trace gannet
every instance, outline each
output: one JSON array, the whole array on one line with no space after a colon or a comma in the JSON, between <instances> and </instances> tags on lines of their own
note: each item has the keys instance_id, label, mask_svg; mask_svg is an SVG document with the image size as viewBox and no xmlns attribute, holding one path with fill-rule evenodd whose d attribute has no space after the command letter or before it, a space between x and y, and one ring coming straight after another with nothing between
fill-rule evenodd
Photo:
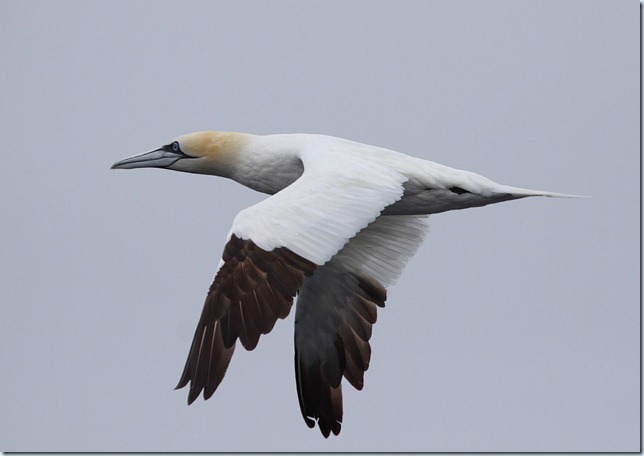
<instances>
[{"instance_id":1,"label":"gannet","mask_svg":"<svg viewBox=\"0 0 644 456\"><path fill-rule=\"evenodd\" d=\"M180 136L158 149L116 162L111 168L126 169L150 167L225 177L272 196L242 211L234 218L214 281L208 291L184 369L176 389L189 385L188 405L202 393L205 400L211 397L222 381L238 340L246 350L254 350L261 334L269 334L278 319L286 318L296 295L295 328L295 376L301 414L310 429L317 424L324 437L339 434L343 415L342 376L356 389L362 390L371 355L369 342L379 307L384 307L387 291L426 236L428 215L534 196L565 197L573 196L500 185L480 175L456 169L382 148L324 135L300 134L253 135L243 133L204 131Z\"/></svg>"}]
</instances>

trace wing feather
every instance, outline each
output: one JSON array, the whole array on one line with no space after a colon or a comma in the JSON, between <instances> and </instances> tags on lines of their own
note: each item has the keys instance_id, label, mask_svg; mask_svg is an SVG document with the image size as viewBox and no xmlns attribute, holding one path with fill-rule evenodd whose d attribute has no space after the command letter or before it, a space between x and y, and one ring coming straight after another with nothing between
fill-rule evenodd
<instances>
[{"instance_id":1,"label":"wing feather","mask_svg":"<svg viewBox=\"0 0 644 456\"><path fill-rule=\"evenodd\" d=\"M382 216L361 231L327 263L305 280L298 298L295 327L295 371L299 402L303 418L310 428L317 423L324 437L340 432L343 412L342 407L342 393L340 380L343 375L358 391L364 386L364 372L368 369L371 355L370 339L373 325L377 319L377 307L384 307L386 296L385 286L393 282L422 241L427 227L424 216Z\"/></svg>"},{"instance_id":2,"label":"wing feather","mask_svg":"<svg viewBox=\"0 0 644 456\"><path fill-rule=\"evenodd\" d=\"M384 209L402 198L407 177L381 163L365 161L363 157L357 158L347 151L335 153L331 151L305 150L300 157L305 168L302 176L289 186L272 196L240 212L235 219L231 232L243 239L252 239L258 247L268 251L285 246L298 260L303 259L322 265L332 258L351 238L377 218Z\"/></svg>"},{"instance_id":3,"label":"wing feather","mask_svg":"<svg viewBox=\"0 0 644 456\"><path fill-rule=\"evenodd\" d=\"M278 248L271 252L264 251L249 240L244 240L232 235L224 250L223 262L207 295L201 317L197 326L186 364L177 388L181 388L190 383L188 403L192 403L203 390L205 400L212 395L224 377L238 338L247 351L255 348L261 334L267 334L273 327L277 319L288 316L293 299L305 278L317 268L315 264L299 257L285 248Z\"/></svg>"},{"instance_id":4,"label":"wing feather","mask_svg":"<svg viewBox=\"0 0 644 456\"><path fill-rule=\"evenodd\" d=\"M195 400L203 390L204 398L210 397L223 379L238 339L247 350L253 350L261 335L270 332L278 319L288 316L295 295L301 288L303 305L299 325L296 317L296 372L300 404L307 426L317 422L324 436L339 433L342 416L341 378L344 374L357 389L363 386L363 373L369 365L371 327L376 319L376 307L384 305L386 297L385 287L398 274L411 247L394 239L383 244L383 238L400 235L392 230L400 224L375 221L382 211L402 198L406 176L377 162L370 163L343 152L307 150L300 156L305 169L300 178L284 189L255 205L240 212L235 219L222 258L222 262L208 293L183 373L176 388L190 384L189 403ZM401 235L415 236L414 223L408 222ZM323 306L310 312L317 304Z\"/></svg>"}]
</instances>

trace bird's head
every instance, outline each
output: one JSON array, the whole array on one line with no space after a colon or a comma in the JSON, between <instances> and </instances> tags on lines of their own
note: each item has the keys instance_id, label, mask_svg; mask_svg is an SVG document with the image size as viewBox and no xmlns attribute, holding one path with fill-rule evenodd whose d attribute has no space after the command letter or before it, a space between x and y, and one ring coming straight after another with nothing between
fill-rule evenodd
<instances>
[{"instance_id":1,"label":"bird's head","mask_svg":"<svg viewBox=\"0 0 644 456\"><path fill-rule=\"evenodd\" d=\"M149 152L124 159L113 164L111 169L156 168L163 168L194 173L226 176L236 154L246 143L248 135L230 132L205 131L187 134L176 138L168 144Z\"/></svg>"}]
</instances>

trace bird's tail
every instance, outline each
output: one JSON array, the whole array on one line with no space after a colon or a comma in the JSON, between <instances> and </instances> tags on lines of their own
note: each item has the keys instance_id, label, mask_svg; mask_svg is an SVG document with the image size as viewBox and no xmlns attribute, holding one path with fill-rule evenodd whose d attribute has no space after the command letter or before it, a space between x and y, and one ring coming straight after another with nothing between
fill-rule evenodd
<instances>
[{"instance_id":1,"label":"bird's tail","mask_svg":"<svg viewBox=\"0 0 644 456\"><path fill-rule=\"evenodd\" d=\"M504 186L504 192L515 196L518 198L525 197L536 196L558 198L589 198L589 196L567 194L537 190L533 190L527 189L508 186Z\"/></svg>"}]
</instances>

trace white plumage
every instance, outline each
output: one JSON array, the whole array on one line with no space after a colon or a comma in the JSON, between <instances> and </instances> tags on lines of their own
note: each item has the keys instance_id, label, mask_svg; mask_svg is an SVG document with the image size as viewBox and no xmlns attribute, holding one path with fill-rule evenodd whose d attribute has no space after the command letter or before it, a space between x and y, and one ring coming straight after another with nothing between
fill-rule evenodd
<instances>
[{"instance_id":1,"label":"white plumage","mask_svg":"<svg viewBox=\"0 0 644 456\"><path fill-rule=\"evenodd\" d=\"M393 283L425 237L428 214L479 206L531 196L561 197L565 195L499 185L484 177L384 149L329 136L300 134L263 136L221 132L199 132L179 137L165 147L115 163L112 168L156 167L228 177L252 189L273 195L236 215L219 268L208 294L178 388L190 384L189 404L202 392L206 399L212 395L223 378L238 339L248 351L255 347L261 334L269 333L277 319L286 317L296 294L298 298L295 320L295 354L297 389L302 414L309 428L317 423L324 436L340 433L342 414L341 378L345 378L355 387L361 390L371 354L369 342L378 307L384 306L387 286Z\"/></svg>"}]
</instances>

